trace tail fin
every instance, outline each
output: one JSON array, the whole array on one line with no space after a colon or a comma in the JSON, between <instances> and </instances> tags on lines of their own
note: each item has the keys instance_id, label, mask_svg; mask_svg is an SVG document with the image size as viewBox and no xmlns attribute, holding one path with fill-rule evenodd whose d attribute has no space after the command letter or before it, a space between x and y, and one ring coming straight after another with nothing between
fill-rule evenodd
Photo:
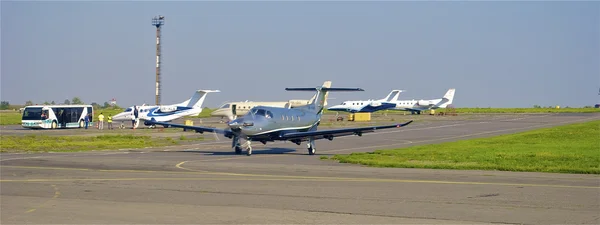
<instances>
[{"instance_id":1,"label":"tail fin","mask_svg":"<svg viewBox=\"0 0 600 225\"><path fill-rule=\"evenodd\" d=\"M447 102L444 103L447 105L448 105L452 104L455 92L455 89L449 89L443 97L443 99L447 101Z\"/></svg>"},{"instance_id":2,"label":"tail fin","mask_svg":"<svg viewBox=\"0 0 600 225\"><path fill-rule=\"evenodd\" d=\"M207 93L216 92L221 92L218 90L197 90L194 94L190 99L180 104L190 108L201 108L204 101Z\"/></svg>"},{"instance_id":3,"label":"tail fin","mask_svg":"<svg viewBox=\"0 0 600 225\"><path fill-rule=\"evenodd\" d=\"M364 91L363 89L359 88L330 88L331 84L331 81L326 81L323 86L321 86L314 88L286 88L287 91L317 91L316 97L306 106L310 109L314 109L317 113L317 114L321 114L324 108L325 103L328 95L328 92L333 91ZM329 86L330 87L325 87L325 86Z\"/></svg>"},{"instance_id":4,"label":"tail fin","mask_svg":"<svg viewBox=\"0 0 600 225\"><path fill-rule=\"evenodd\" d=\"M331 87L331 81L325 81L322 86L322 87L329 88ZM313 96L308 102L310 103L308 104L314 103L315 100L318 94L318 93L314 95ZM325 96L325 100L324 104L325 106L329 103L327 103L328 95L330 93L326 93Z\"/></svg>"},{"instance_id":5,"label":"tail fin","mask_svg":"<svg viewBox=\"0 0 600 225\"><path fill-rule=\"evenodd\" d=\"M404 90L393 90L384 98L379 100L382 101L388 102L397 101L401 92L404 92Z\"/></svg>"}]
</instances>

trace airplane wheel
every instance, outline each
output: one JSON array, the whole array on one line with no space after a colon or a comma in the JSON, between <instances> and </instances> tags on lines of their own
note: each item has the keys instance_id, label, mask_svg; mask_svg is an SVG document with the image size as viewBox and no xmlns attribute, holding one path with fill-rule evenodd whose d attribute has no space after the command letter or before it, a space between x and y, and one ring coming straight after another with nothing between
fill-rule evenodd
<instances>
[{"instance_id":1,"label":"airplane wheel","mask_svg":"<svg viewBox=\"0 0 600 225\"><path fill-rule=\"evenodd\" d=\"M313 147L309 147L308 150L309 155L314 155L316 151L317 150Z\"/></svg>"},{"instance_id":2,"label":"airplane wheel","mask_svg":"<svg viewBox=\"0 0 600 225\"><path fill-rule=\"evenodd\" d=\"M247 156L251 156L252 154L252 148L250 147L248 147L247 154Z\"/></svg>"},{"instance_id":3,"label":"airplane wheel","mask_svg":"<svg viewBox=\"0 0 600 225\"><path fill-rule=\"evenodd\" d=\"M235 149L235 153L238 154L242 154L242 148L240 146L236 146Z\"/></svg>"}]
</instances>

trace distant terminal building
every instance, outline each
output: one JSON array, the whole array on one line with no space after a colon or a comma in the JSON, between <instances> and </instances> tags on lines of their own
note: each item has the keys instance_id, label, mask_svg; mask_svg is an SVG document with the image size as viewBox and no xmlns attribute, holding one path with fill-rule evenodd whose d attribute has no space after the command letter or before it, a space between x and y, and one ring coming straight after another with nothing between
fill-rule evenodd
<instances>
[{"instance_id":1,"label":"distant terminal building","mask_svg":"<svg viewBox=\"0 0 600 225\"><path fill-rule=\"evenodd\" d=\"M117 102L115 98L114 98L109 101L109 105L114 106L116 106Z\"/></svg>"}]
</instances>

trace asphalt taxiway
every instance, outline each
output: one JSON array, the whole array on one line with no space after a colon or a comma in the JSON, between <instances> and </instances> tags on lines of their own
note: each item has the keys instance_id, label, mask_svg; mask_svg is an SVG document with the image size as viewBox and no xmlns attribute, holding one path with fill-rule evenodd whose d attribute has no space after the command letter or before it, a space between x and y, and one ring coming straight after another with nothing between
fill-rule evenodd
<instances>
[{"instance_id":1,"label":"asphalt taxiway","mask_svg":"<svg viewBox=\"0 0 600 225\"><path fill-rule=\"evenodd\" d=\"M515 114L484 116L467 119L430 119L420 120L404 128L385 130L364 135L317 141L317 156L308 156L304 144L299 146L292 143L256 144L252 156L236 155L231 151L229 139L223 138L182 146L114 151L74 153L1 154L0 165L0 222L4 224L25 223L170 223L310 223L358 223L441 223L596 224L600 223L600 176L594 175L508 172L381 168L344 164L319 159L320 155L345 154L498 135L566 124L600 119L600 114Z\"/></svg>"}]
</instances>

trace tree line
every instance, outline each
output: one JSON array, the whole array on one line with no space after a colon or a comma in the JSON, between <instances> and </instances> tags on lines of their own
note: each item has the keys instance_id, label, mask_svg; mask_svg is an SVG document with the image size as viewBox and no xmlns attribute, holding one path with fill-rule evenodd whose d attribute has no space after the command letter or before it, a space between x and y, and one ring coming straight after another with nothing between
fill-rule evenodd
<instances>
[{"instance_id":1,"label":"tree line","mask_svg":"<svg viewBox=\"0 0 600 225\"><path fill-rule=\"evenodd\" d=\"M116 105L112 105L108 102L105 102L101 105L95 102L93 102L89 105L91 105L96 109L104 109L108 108L117 109L121 109L121 107L115 104ZM62 104L63 105L80 105L87 104L78 97L75 97L70 100L69 99L65 99ZM39 105L61 105L60 103L58 104L54 101L50 102L46 101L42 103L34 103L33 101L29 100L25 102L24 106ZM12 105L7 101L1 101L0 104L0 110L4 110L11 109L11 108L23 106L24 105Z\"/></svg>"}]
</instances>

